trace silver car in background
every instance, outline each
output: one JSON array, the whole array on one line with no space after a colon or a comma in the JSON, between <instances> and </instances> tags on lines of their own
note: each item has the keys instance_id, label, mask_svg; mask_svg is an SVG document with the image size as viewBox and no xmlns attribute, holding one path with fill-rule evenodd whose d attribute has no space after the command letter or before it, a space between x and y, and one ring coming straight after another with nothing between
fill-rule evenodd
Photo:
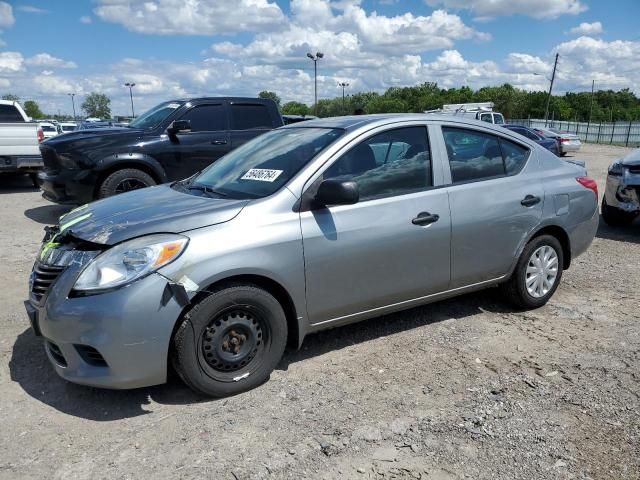
<instances>
[{"instance_id":1,"label":"silver car in background","mask_svg":"<svg viewBox=\"0 0 640 480\"><path fill-rule=\"evenodd\" d=\"M581 145L581 141L578 135L562 131L552 128L533 128L537 133L547 138L555 139L558 144L558 148L560 156L564 156L571 152L576 152L580 150Z\"/></svg>"},{"instance_id":2,"label":"silver car in background","mask_svg":"<svg viewBox=\"0 0 640 480\"><path fill-rule=\"evenodd\" d=\"M206 395L225 396L261 385L279 362L287 344L298 348L307 334L498 285L515 308L528 309L544 306L559 285L563 272L591 243L598 225L597 186L582 166L564 162L537 144L498 126L461 117L416 114L359 116L312 120L276 129L248 142L190 179L135 191L85 205L62 217L58 226L49 229L31 276L27 310L35 331L43 336L48 357L59 375L72 382L107 388L131 388L164 383L170 363L189 387Z\"/></svg>"},{"instance_id":3,"label":"silver car in background","mask_svg":"<svg viewBox=\"0 0 640 480\"><path fill-rule=\"evenodd\" d=\"M610 166L608 170L605 192L602 203L602 215L606 223L612 226L623 226L631 224L636 217L640 216L640 149L636 149L623 158L615 161Z\"/></svg>"}]
</instances>

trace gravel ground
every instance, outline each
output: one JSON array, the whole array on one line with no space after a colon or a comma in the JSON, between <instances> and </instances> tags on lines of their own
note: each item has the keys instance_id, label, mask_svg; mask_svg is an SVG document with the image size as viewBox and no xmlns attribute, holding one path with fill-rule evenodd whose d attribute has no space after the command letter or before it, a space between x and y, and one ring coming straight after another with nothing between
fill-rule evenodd
<instances>
[{"instance_id":1,"label":"gravel ground","mask_svg":"<svg viewBox=\"0 0 640 480\"><path fill-rule=\"evenodd\" d=\"M490 290L329 331L308 338L299 352L289 352L266 384L248 393L221 400L200 399L175 379L163 386L129 391L107 391L72 385L58 378L48 363L40 341L29 330L23 308L28 274L45 224L53 222L66 209L48 203L22 178L2 178L0 188L0 270L0 376L0 478L181 478L248 479L252 478L373 479L533 479L640 479L640 226L613 230L602 223L590 251L575 260L550 304L538 310L517 314L502 303L498 292ZM618 147L586 145L576 158L584 159L603 192L607 164L629 150Z\"/></svg>"}]
</instances>

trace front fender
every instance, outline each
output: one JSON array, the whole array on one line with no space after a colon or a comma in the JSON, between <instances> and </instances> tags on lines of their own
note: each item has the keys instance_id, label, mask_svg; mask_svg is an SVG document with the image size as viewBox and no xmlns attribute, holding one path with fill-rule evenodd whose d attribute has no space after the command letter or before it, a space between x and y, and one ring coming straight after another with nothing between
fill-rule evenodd
<instances>
[{"instance_id":1,"label":"front fender","mask_svg":"<svg viewBox=\"0 0 640 480\"><path fill-rule=\"evenodd\" d=\"M97 162L95 168L97 172L108 170L116 166L121 166L124 168L131 166L140 165L145 167L153 172L155 177L159 179L159 183L165 183L169 181L167 175L161 164L154 158L143 153L135 152L130 152L126 153L116 153L103 158Z\"/></svg>"}]
</instances>

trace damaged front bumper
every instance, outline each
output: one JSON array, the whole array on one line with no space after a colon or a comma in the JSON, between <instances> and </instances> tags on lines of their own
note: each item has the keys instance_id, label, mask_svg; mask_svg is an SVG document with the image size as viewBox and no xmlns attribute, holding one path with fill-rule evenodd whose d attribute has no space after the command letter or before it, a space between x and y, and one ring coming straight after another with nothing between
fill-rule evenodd
<instances>
[{"instance_id":1,"label":"damaged front bumper","mask_svg":"<svg viewBox=\"0 0 640 480\"><path fill-rule=\"evenodd\" d=\"M30 294L26 307L35 332L42 335L47 355L56 372L63 378L75 383L97 387L120 389L141 387L164 383L167 376L168 354L173 329L183 310L183 302L174 295L168 279L159 273L153 273L126 286L94 295L82 295L73 291L73 287L84 266L97 252L73 252L72 259L61 260L51 250L45 253L35 265L30 282ZM52 279L44 291L37 289ZM67 264L56 269L55 261Z\"/></svg>"},{"instance_id":2,"label":"damaged front bumper","mask_svg":"<svg viewBox=\"0 0 640 480\"><path fill-rule=\"evenodd\" d=\"M608 175L605 193L606 201L607 205L628 213L640 213L640 173L636 174L626 171L621 175Z\"/></svg>"}]
</instances>

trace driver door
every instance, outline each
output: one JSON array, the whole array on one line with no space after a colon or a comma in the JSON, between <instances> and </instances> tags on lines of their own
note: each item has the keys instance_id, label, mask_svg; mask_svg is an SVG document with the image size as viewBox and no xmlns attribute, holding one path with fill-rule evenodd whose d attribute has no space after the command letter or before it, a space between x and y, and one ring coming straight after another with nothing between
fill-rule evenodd
<instances>
[{"instance_id":1,"label":"driver door","mask_svg":"<svg viewBox=\"0 0 640 480\"><path fill-rule=\"evenodd\" d=\"M450 281L450 216L446 188L433 188L432 163L426 125L417 125L382 131L356 144L329 165L321 176L307 190L304 196L312 196L322 180L332 178L357 182L360 193L360 201L353 205L329 206L304 209L300 214L304 250L308 317L312 324L347 319L372 310L418 298L447 289ZM420 225L415 223L415 219L427 213L438 215L437 220Z\"/></svg>"}]
</instances>

